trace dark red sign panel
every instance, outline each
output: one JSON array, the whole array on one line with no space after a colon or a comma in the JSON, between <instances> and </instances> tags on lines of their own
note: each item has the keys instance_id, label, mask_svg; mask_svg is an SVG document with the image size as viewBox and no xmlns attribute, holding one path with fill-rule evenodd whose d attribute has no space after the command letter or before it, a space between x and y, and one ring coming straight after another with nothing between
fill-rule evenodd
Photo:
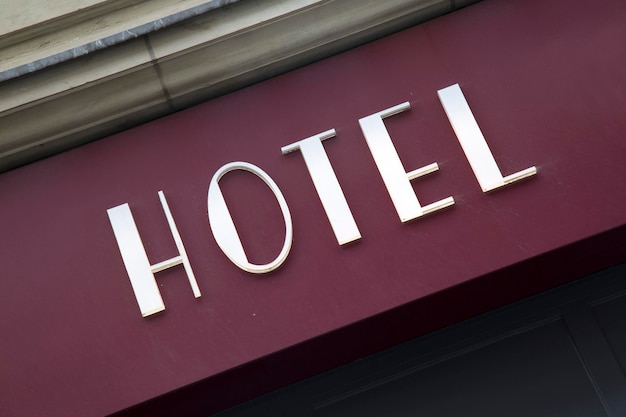
<instances>
[{"instance_id":1,"label":"dark red sign panel","mask_svg":"<svg viewBox=\"0 0 626 417\"><path fill-rule=\"evenodd\" d=\"M626 9L618 1L527 0L489 1L185 111L0 176L0 336L0 407L3 415L99 415L111 413L204 379L212 389L204 393L215 408L440 327L626 259L623 227L626 223L626 82ZM236 267L217 246L207 217L207 191L213 174L226 163L240 160L260 167L277 183L289 208L293 224L293 244L285 263L269 274L253 274ZM155 274L166 310L142 317L106 210L128 202L150 262L154 264L179 254L157 194L163 190L202 295L195 298L182 265ZM275 258L283 245L286 228L276 198L259 178L243 170L226 173L219 182L250 262L264 264ZM439 170L411 182L422 206L452 196L456 204L402 224L358 123L360 119L407 101L411 108L383 120L406 172L437 161ZM536 165L538 174L488 193L482 191L436 93L458 82L504 176ZM283 155L280 148L332 128L337 134L322 143L362 237L347 245L338 245L300 151Z\"/></svg>"}]
</instances>

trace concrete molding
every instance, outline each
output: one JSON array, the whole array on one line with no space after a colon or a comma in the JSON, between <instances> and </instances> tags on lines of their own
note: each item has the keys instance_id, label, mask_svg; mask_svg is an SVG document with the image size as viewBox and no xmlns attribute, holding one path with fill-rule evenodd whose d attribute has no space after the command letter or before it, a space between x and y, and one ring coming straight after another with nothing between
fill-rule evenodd
<instances>
[{"instance_id":1,"label":"concrete molding","mask_svg":"<svg viewBox=\"0 0 626 417\"><path fill-rule=\"evenodd\" d=\"M236 0L107 0L87 8L78 10L0 36L0 81L23 75L62 62L138 37L237 1Z\"/></svg>"},{"instance_id":2,"label":"concrete molding","mask_svg":"<svg viewBox=\"0 0 626 417\"><path fill-rule=\"evenodd\" d=\"M277 20L263 19L265 12L257 3L252 2L240 4L249 10L245 15L258 18L229 32L228 36L210 36L208 41L203 35L212 32L223 33L220 27L221 22L232 21L227 16L230 10L226 9L172 29L174 36L161 32L148 35L166 87L174 107L178 110L233 90L377 38L419 22L424 21L451 11L450 4L448 0L424 0L420 1L390 0L383 2L377 0L337 1L300 1L302 7L292 8ZM280 5L281 1L265 1L263 7ZM201 72L197 68L199 62L205 63Z\"/></svg>"},{"instance_id":3,"label":"concrete molding","mask_svg":"<svg viewBox=\"0 0 626 417\"><path fill-rule=\"evenodd\" d=\"M0 83L0 171L4 171L94 140L212 98L451 11L458 6L451 0L392 0L383 2L374 0L267 0L262 2L241 1L188 20L182 23L76 59Z\"/></svg>"},{"instance_id":4,"label":"concrete molding","mask_svg":"<svg viewBox=\"0 0 626 417\"><path fill-rule=\"evenodd\" d=\"M179 4L166 6L155 4L161 0L141 3L137 0L114 1L108 0L90 8L79 11L4 35L0 35L0 47L4 53L0 56L0 82L35 72L127 41L170 26L240 0L211 0L202 3L201 0L181 0L187 9L181 10Z\"/></svg>"}]
</instances>

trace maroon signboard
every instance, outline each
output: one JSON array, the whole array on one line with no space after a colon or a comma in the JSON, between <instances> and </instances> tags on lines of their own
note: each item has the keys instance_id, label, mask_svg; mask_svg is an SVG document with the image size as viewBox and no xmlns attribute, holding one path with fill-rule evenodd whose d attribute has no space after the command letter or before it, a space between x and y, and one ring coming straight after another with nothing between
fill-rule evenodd
<instances>
[{"instance_id":1,"label":"maroon signboard","mask_svg":"<svg viewBox=\"0 0 626 417\"><path fill-rule=\"evenodd\" d=\"M619 1L525 0L487 0L453 14L190 109L0 176L0 415L96 416L112 413L200 381L206 410L215 410L267 390L625 260L626 179L626 10ZM283 194L293 226L292 245L282 264L264 275L248 272L235 265L218 245L208 218L207 195L213 175L226 164L241 161L262 169ZM225 173L219 183L250 264L269 264L284 246L287 227L275 193L257 176L241 169ZM157 192L164 195L201 295L196 299L183 264L154 273L165 310L143 317L107 210L127 204L151 265L180 255ZM410 106L382 121L406 172L437 162L437 171L411 180L412 190L423 207L452 196L454 204L402 223L360 120L405 102ZM503 176L536 166L536 174L488 192L484 192L439 97L437 91L458 84ZM300 150L284 154L280 148L334 128L334 136L321 142L361 237L340 246Z\"/></svg>"}]
</instances>

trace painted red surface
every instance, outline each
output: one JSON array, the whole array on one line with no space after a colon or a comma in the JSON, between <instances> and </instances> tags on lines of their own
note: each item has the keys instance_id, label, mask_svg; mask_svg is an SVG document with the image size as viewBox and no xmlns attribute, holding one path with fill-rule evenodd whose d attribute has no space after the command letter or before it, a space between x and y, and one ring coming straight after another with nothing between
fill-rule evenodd
<instances>
[{"instance_id":1,"label":"painted red surface","mask_svg":"<svg viewBox=\"0 0 626 417\"><path fill-rule=\"evenodd\" d=\"M524 0L487 0L456 13L196 107L0 176L0 408L2 415L96 416L112 413L187 386L126 413L160 415L208 413L383 348L626 260L626 71L626 10L620 1ZM263 276L249 274L235 267L216 246L208 224L206 198L209 181L220 165L239 160L259 165L278 183L291 209L295 235L291 254L281 269ZM128 201L153 264L177 254L157 197L158 190L164 190L203 295L195 300L181 267L156 274L167 309L146 319L141 317L105 210ZM452 195L455 206L405 225L399 221L358 126L358 119L407 100L412 109L385 121L407 171L437 161L441 170L412 184L423 205ZM537 165L538 176L489 194L482 194L438 100L436 90L459 82L504 175ZM253 262L271 261L283 243L283 224L274 196L254 175L231 172L221 182L244 243ZM338 247L299 152L282 156L280 147L334 127L338 134L324 145L364 238L345 247Z\"/></svg>"}]
</instances>

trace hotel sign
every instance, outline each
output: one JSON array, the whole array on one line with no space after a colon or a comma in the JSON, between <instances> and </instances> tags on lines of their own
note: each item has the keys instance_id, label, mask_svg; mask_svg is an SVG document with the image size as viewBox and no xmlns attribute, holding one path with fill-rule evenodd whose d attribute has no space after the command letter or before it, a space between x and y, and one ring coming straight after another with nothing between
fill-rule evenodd
<instances>
[{"instance_id":1,"label":"hotel sign","mask_svg":"<svg viewBox=\"0 0 626 417\"><path fill-rule=\"evenodd\" d=\"M4 415L105 416L172 393L204 416L263 393L622 262L626 262L626 155L625 10L620 2L587 3L577 0L486 0L433 21L84 146L0 175L0 401Z\"/></svg>"},{"instance_id":2,"label":"hotel sign","mask_svg":"<svg viewBox=\"0 0 626 417\"><path fill-rule=\"evenodd\" d=\"M231 162L218 169L210 183L208 191L208 217L215 240L225 255L238 267L245 271L257 274L270 272L281 266L288 256L293 241L293 227L288 205L279 187L267 173L255 165L245 162ZM285 227L284 243L278 255L270 262L262 265L254 264L249 261L219 185L219 180L227 173L236 170L248 171L262 179L276 197L280 206ZM184 246L163 191L159 191L159 198L178 251L175 257L151 265L128 204L123 204L107 210L142 316L148 316L164 310L165 306L154 276L158 272L182 264L195 297L200 297L201 293ZM453 196L422 206L416 196L410 181L439 170L437 161L406 173L383 119L410 109L410 102L405 102L357 120L363 135L400 219L404 223L455 204ZM534 166L507 176L503 176L459 86L456 84L437 91L439 97L466 157L483 192L492 191L519 180L536 174L537 170ZM350 209L322 142L335 136L335 130L331 129L282 147L283 155L297 150L301 152L339 246L361 239L361 234Z\"/></svg>"}]
</instances>

